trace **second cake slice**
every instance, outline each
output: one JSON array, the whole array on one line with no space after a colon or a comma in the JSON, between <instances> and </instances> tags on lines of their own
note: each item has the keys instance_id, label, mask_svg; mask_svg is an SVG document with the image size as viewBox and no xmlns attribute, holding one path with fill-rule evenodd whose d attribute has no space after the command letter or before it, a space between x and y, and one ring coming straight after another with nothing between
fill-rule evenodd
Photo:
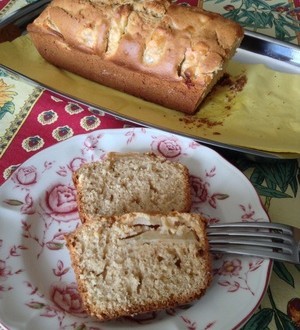
<instances>
[{"instance_id":1,"label":"second cake slice","mask_svg":"<svg viewBox=\"0 0 300 330\"><path fill-rule=\"evenodd\" d=\"M80 217L83 222L103 216L119 215L130 212L167 213L171 211L189 212L191 207L191 193L189 181L189 172L187 167L179 163L170 161L164 158L151 153L120 153L110 152L103 161L96 162L84 165L73 174L73 179L77 192L77 200Z\"/></svg>"}]
</instances>

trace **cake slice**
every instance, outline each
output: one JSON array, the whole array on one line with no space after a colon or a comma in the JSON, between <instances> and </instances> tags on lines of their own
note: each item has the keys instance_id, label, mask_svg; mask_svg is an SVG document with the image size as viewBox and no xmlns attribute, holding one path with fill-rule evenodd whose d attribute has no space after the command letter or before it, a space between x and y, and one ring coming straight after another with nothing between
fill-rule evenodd
<instances>
[{"instance_id":1,"label":"cake slice","mask_svg":"<svg viewBox=\"0 0 300 330\"><path fill-rule=\"evenodd\" d=\"M85 164L73 174L73 179L77 192L77 201L80 218L84 222L104 216L119 215L130 212L165 213L172 211L189 212L191 207L191 191L189 181L189 172L187 167L177 162L173 162L152 153L140 153L136 152L126 153L122 153L110 152L103 161Z\"/></svg>"},{"instance_id":2,"label":"cake slice","mask_svg":"<svg viewBox=\"0 0 300 330\"><path fill-rule=\"evenodd\" d=\"M78 285L78 289L87 312L102 321L173 307L192 302L202 296L211 283L212 275L208 242L206 236L206 221L198 214L173 212L167 215L159 214L132 213L114 217L106 217L102 221L94 220L83 224L66 237L67 246L69 250Z\"/></svg>"}]
</instances>

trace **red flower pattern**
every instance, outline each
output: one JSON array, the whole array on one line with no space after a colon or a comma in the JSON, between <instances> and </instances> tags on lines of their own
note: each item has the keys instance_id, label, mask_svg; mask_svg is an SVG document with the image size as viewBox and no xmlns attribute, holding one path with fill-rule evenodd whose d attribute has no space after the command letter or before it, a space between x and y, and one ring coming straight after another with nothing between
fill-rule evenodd
<instances>
[{"instance_id":1,"label":"red flower pattern","mask_svg":"<svg viewBox=\"0 0 300 330\"><path fill-rule=\"evenodd\" d=\"M160 137L156 137L151 144L151 147L154 152L157 152L162 156L169 159L174 159L182 155L182 147L177 138L176 137L172 138L167 138L164 136Z\"/></svg>"},{"instance_id":2,"label":"red flower pattern","mask_svg":"<svg viewBox=\"0 0 300 330\"><path fill-rule=\"evenodd\" d=\"M14 175L13 179L15 183L16 183L27 186L33 184L37 182L37 168L36 170L35 166L28 166L26 167L22 167L18 168Z\"/></svg>"},{"instance_id":3,"label":"red flower pattern","mask_svg":"<svg viewBox=\"0 0 300 330\"><path fill-rule=\"evenodd\" d=\"M195 176L191 176L190 178L191 186L192 190L193 202L200 203L198 202L202 203L206 202L208 198L208 193L209 183L205 182L200 178Z\"/></svg>"},{"instance_id":4,"label":"red flower pattern","mask_svg":"<svg viewBox=\"0 0 300 330\"><path fill-rule=\"evenodd\" d=\"M29 192L25 197L25 201L23 205L21 207L21 213L24 214L34 214L35 212L34 206L33 203L33 199L30 195Z\"/></svg>"},{"instance_id":5,"label":"red flower pattern","mask_svg":"<svg viewBox=\"0 0 300 330\"><path fill-rule=\"evenodd\" d=\"M242 264L240 259L232 259L230 260L224 260L223 265L218 269L217 274L220 275L238 276L239 274L242 269Z\"/></svg>"},{"instance_id":6,"label":"red flower pattern","mask_svg":"<svg viewBox=\"0 0 300 330\"><path fill-rule=\"evenodd\" d=\"M57 185L51 189L46 192L45 199L41 201L41 206L46 213L55 220L60 221L66 222L78 219L77 205L76 200L76 192L75 188L69 186L63 185Z\"/></svg>"},{"instance_id":7,"label":"red flower pattern","mask_svg":"<svg viewBox=\"0 0 300 330\"><path fill-rule=\"evenodd\" d=\"M211 207L216 209L217 207L217 201L226 199L230 196L229 195L222 193L214 192L216 193L211 193L210 190L210 186L209 182L203 180L202 178L194 176L190 176L190 183L192 191L192 202L195 204L200 203L204 203L208 202L208 203ZM206 175L207 178L214 177L210 175Z\"/></svg>"},{"instance_id":8,"label":"red flower pattern","mask_svg":"<svg viewBox=\"0 0 300 330\"><path fill-rule=\"evenodd\" d=\"M58 282L51 285L50 294L52 300L57 307L64 311L72 314L76 314L78 316L87 316L83 306L82 301L78 292L76 283L67 284L62 282Z\"/></svg>"}]
</instances>

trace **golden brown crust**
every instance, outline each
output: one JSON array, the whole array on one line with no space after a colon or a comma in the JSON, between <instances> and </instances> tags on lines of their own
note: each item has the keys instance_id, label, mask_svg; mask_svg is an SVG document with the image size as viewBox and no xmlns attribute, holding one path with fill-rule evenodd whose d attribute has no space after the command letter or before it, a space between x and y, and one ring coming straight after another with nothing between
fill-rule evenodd
<instances>
[{"instance_id":1,"label":"golden brown crust","mask_svg":"<svg viewBox=\"0 0 300 330\"><path fill-rule=\"evenodd\" d=\"M88 221L88 215L87 215L81 202L82 198L82 194L80 190L76 188L79 186L78 173L79 172L75 172L72 174L72 178L75 188L77 189L76 194L77 209L78 211L79 217L82 223L84 223Z\"/></svg>"},{"instance_id":2,"label":"golden brown crust","mask_svg":"<svg viewBox=\"0 0 300 330\"><path fill-rule=\"evenodd\" d=\"M220 14L211 13L195 7L182 7L163 0L151 1L128 1L124 4L105 4L90 0L54 0L51 4L28 28L28 32L41 55L47 60L55 65L107 86L164 106L190 114L194 112L224 71L227 61L232 57L243 36L243 30L238 24L224 18Z\"/></svg>"}]
</instances>

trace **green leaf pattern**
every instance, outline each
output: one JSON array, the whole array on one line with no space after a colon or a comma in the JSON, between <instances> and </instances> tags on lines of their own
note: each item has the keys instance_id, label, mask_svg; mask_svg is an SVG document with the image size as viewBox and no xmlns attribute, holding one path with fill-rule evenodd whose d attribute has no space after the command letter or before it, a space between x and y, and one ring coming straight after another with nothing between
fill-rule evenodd
<instances>
[{"instance_id":1,"label":"green leaf pattern","mask_svg":"<svg viewBox=\"0 0 300 330\"><path fill-rule=\"evenodd\" d=\"M295 285L294 279L290 272L288 270L284 263L280 262L274 262L273 270L280 279L281 279L291 286L294 287Z\"/></svg>"},{"instance_id":2,"label":"green leaf pattern","mask_svg":"<svg viewBox=\"0 0 300 330\"><path fill-rule=\"evenodd\" d=\"M208 7L210 3L220 6L224 4L221 14L225 17L233 20L237 22L247 29L250 30L265 33L267 29L271 29L274 37L287 42L296 42L297 38L297 35L300 31L300 24L293 17L291 13L294 8L293 2L272 1L258 0L204 0L204 8L207 3Z\"/></svg>"},{"instance_id":3,"label":"green leaf pattern","mask_svg":"<svg viewBox=\"0 0 300 330\"><path fill-rule=\"evenodd\" d=\"M262 329L260 330L267 329L267 328L273 317L274 312L273 311L271 308L265 308L253 315L253 316L242 329L245 330L246 330Z\"/></svg>"},{"instance_id":4,"label":"green leaf pattern","mask_svg":"<svg viewBox=\"0 0 300 330\"><path fill-rule=\"evenodd\" d=\"M296 198L298 193L300 168L299 164L297 160L266 160L265 163L260 160L256 162L245 157L240 159L231 159L230 161L235 164L238 168L246 174L264 201L264 206L268 212L273 199L288 198ZM295 330L300 329L299 324L295 324L292 319L288 314L288 306L285 306L285 310L280 310L278 306L281 302L278 297L274 298L272 292L272 280L268 289L268 293L259 309L242 328L242 330L259 330L268 329L287 330L291 329ZM273 271L272 276L276 277L283 285L294 289L294 292L300 292L297 283L299 287L300 266L296 265L289 265L289 268L285 263L279 262L274 262ZM294 298L300 299L300 294ZM270 304L271 307L266 307Z\"/></svg>"}]
</instances>

